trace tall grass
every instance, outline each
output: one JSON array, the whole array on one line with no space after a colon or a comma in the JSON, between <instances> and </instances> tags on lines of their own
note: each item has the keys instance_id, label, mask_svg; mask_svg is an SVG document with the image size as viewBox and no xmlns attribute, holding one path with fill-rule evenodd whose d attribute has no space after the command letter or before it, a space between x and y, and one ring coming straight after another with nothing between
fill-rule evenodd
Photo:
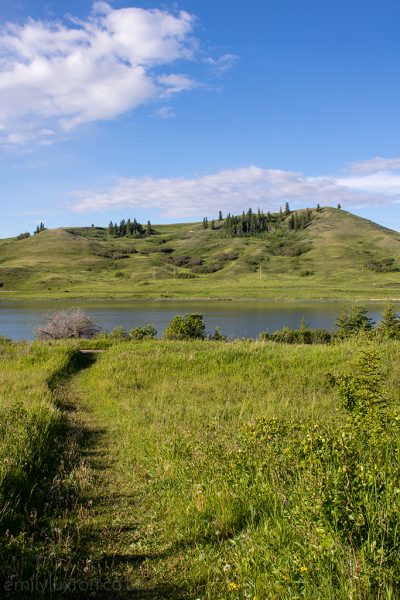
<instances>
[{"instance_id":1,"label":"tall grass","mask_svg":"<svg viewBox=\"0 0 400 600\"><path fill-rule=\"evenodd\" d=\"M107 552L122 552L128 562L123 576L135 580L128 558L141 555L144 561L141 570L160 586L176 585L175 598L247 598L251 599L300 598L395 598L399 592L397 577L397 532L393 517L400 506L392 497L400 487L398 464L399 447L392 430L373 446L367 446L368 435L349 446L355 470L359 458L369 468L360 510L370 533L360 543L341 531L345 512L340 513L340 479L346 466L345 455L336 449L347 422L330 375L344 373L359 350L360 341L353 340L328 347L282 346L271 343L243 342L222 343L156 341L126 344L109 350L92 369L79 375L76 383L85 396L93 418L108 427L108 459L112 466L106 473L109 489L134 499L130 510L134 516L136 533L129 542L129 552L115 540L108 541ZM390 342L379 346L385 377L382 393L391 393L395 406L399 399L399 342ZM99 513L94 524L100 538L106 536L111 523L120 521L118 502L112 500L105 511ZM392 536L391 550L382 557L382 540ZM101 557L104 547L94 543L90 552ZM380 486L376 465L383 471L384 491ZM356 510L354 519L362 518Z\"/></svg>"},{"instance_id":2,"label":"tall grass","mask_svg":"<svg viewBox=\"0 0 400 600\"><path fill-rule=\"evenodd\" d=\"M5 344L0 345L0 550L1 557L0 578L2 587L39 575L54 574L65 560L69 547L68 534L65 539L59 527L57 516L66 511L71 498L67 483L69 477L67 461L71 446L67 438L70 432L67 418L55 392L56 386L71 369L76 355L75 350L67 347L36 344Z\"/></svg>"}]
</instances>

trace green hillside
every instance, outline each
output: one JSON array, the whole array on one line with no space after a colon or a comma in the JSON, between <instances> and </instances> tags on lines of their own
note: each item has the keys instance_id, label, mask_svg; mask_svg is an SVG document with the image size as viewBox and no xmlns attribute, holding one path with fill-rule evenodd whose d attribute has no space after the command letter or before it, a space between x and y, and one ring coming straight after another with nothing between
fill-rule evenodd
<instances>
[{"instance_id":1,"label":"green hillside","mask_svg":"<svg viewBox=\"0 0 400 600\"><path fill-rule=\"evenodd\" d=\"M224 221L216 221L214 230L204 228L202 223L192 223L154 226L154 235L139 237L111 237L105 228L66 228L43 231L29 238L0 240L0 297L30 296L35 297L67 297L207 298L362 298L367 299L400 298L400 234L344 211L325 207L320 212L312 211L310 223L302 230L289 231L289 217L285 216L278 230L250 236L230 236L225 230ZM296 213L301 218L303 210Z\"/></svg>"}]
</instances>

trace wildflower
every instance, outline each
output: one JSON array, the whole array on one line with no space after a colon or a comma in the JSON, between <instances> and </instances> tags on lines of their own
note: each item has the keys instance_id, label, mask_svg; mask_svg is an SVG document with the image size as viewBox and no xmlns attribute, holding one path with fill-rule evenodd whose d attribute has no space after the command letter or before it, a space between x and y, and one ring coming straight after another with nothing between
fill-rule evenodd
<instances>
[{"instance_id":1,"label":"wildflower","mask_svg":"<svg viewBox=\"0 0 400 600\"><path fill-rule=\"evenodd\" d=\"M308 567L303 565L304 566L301 566L299 570L300 570L301 573L304 573L308 571Z\"/></svg>"},{"instance_id":2,"label":"wildflower","mask_svg":"<svg viewBox=\"0 0 400 600\"><path fill-rule=\"evenodd\" d=\"M240 586L234 582L230 582L228 586L229 590L231 591L235 591L239 590L239 588Z\"/></svg>"}]
</instances>

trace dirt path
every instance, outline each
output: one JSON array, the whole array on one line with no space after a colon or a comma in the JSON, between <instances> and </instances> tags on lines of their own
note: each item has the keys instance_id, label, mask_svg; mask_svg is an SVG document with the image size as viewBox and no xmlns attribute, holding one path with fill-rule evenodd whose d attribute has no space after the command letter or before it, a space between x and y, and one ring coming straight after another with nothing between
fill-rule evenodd
<instances>
[{"instance_id":1,"label":"dirt path","mask_svg":"<svg viewBox=\"0 0 400 600\"><path fill-rule=\"evenodd\" d=\"M168 558L168 552L150 551L146 542L151 524L151 515L143 500L143 480L139 486L140 474L122 472L117 463L118 443L110 424L101 421L95 411L88 406L79 387L79 372L92 366L96 359L95 353L86 352L81 355L79 367L69 380L63 383L63 393L71 407L71 419L80 430L80 454L83 461L81 469L83 484L83 491L80 506L70 518L76 522L77 533L76 556L77 568L73 576L68 596L75 598L92 598L120 600L133 599L161 600L168 599L180 600L188 597L174 585L168 586L153 575L162 571L161 563Z\"/></svg>"}]
</instances>

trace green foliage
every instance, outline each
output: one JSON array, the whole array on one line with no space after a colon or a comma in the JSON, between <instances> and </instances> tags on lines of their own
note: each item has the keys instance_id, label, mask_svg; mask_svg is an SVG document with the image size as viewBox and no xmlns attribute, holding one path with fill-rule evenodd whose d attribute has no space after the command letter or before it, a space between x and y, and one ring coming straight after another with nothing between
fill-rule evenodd
<instances>
[{"instance_id":1,"label":"green foliage","mask_svg":"<svg viewBox=\"0 0 400 600\"><path fill-rule=\"evenodd\" d=\"M349 309L345 309L341 314L336 322L337 333L337 337L344 338L360 334L358 333L371 331L373 327L373 321L368 316L368 312L365 306L363 306L356 304Z\"/></svg>"},{"instance_id":2,"label":"green foliage","mask_svg":"<svg viewBox=\"0 0 400 600\"><path fill-rule=\"evenodd\" d=\"M400 254L400 239L396 233L335 208L325 208L317 219L315 209L292 211L291 215L253 211L249 219L245 212L246 231L235 221L236 217L241 221L243 215L226 217L221 221L215 220L216 231L204 230L201 222L157 226L154 235L139 234L119 235L120 224L108 234L107 228L92 227L57 229L50 229L22 241L0 240L0 280L6 293L11 291L19 296L45 298L106 298L116 297L155 298L165 294L172 298L197 298L330 299L347 299L394 298L400 284L399 273L386 271L373 278L366 265L370 261L380 262ZM188 256L205 264L225 265L218 271L200 273L194 278L181 278L169 266L175 253L179 256ZM296 218L300 227L297 231L288 229L290 216ZM239 255L234 261L222 260L219 255L232 253ZM313 274L311 287L303 274L308 271ZM255 260L262 268L262 273L252 266ZM302 229L303 217L310 222ZM183 265L183 270L192 269L193 265ZM115 276L116 272L124 273L124 277Z\"/></svg>"},{"instance_id":3,"label":"green foliage","mask_svg":"<svg viewBox=\"0 0 400 600\"><path fill-rule=\"evenodd\" d=\"M228 341L228 337L223 334L222 335L221 328L218 326L217 326L213 334L209 336L209 339L213 341Z\"/></svg>"},{"instance_id":4,"label":"green foliage","mask_svg":"<svg viewBox=\"0 0 400 600\"><path fill-rule=\"evenodd\" d=\"M282 230L283 223L286 222L286 229L290 231L296 231L305 229L312 219L312 213L308 209L301 211L291 212L288 203L286 203L285 212L275 213L270 213L264 214L264 212L259 210L255 214L250 207L246 214L243 210L242 216L234 216L229 213L224 222L224 229L227 234L231 236L250 236Z\"/></svg>"},{"instance_id":5,"label":"green foliage","mask_svg":"<svg viewBox=\"0 0 400 600\"><path fill-rule=\"evenodd\" d=\"M146 228L139 222L134 218L133 221L130 219L122 219L119 224L110 221L107 230L108 235L112 237L139 237L145 235L152 235L154 232L151 225L150 221L147 221Z\"/></svg>"},{"instance_id":6,"label":"green foliage","mask_svg":"<svg viewBox=\"0 0 400 600\"><path fill-rule=\"evenodd\" d=\"M297 580L292 569L283 573L278 565L278 577L292 582L291 594L307 591L305 597L314 597L311 591L313 587L322 585L324 564L326 569L340 570L341 557L344 551L350 558L349 584L355 596L360 598L395 597L400 593L398 523L400 504L400 437L400 418L387 412L387 400L382 388L381 362L377 353L370 349L361 353L350 373L336 378L341 403L349 417L340 425L295 420L259 419L244 428L238 448L230 465L234 465L230 475L233 485L246 486L247 493L251 495L254 514L266 515L269 508L271 486L276 497L275 520L269 527L282 527L278 520L280 515L294 531L302 530L299 551L302 555L303 573L311 572L307 582ZM345 587L345 580L338 582L333 575L332 585ZM245 491L235 492L244 496Z\"/></svg>"},{"instance_id":7,"label":"green foliage","mask_svg":"<svg viewBox=\"0 0 400 600\"><path fill-rule=\"evenodd\" d=\"M395 308L392 304L388 304L385 308L383 313L382 318L377 327L376 331L379 337L386 339L400 339L400 317L396 312Z\"/></svg>"},{"instance_id":8,"label":"green foliage","mask_svg":"<svg viewBox=\"0 0 400 600\"><path fill-rule=\"evenodd\" d=\"M391 273L400 271L399 267L395 265L395 258L387 258L380 260L370 260L366 262L365 266L371 270L380 273Z\"/></svg>"},{"instance_id":9,"label":"green foliage","mask_svg":"<svg viewBox=\"0 0 400 600\"><path fill-rule=\"evenodd\" d=\"M66 581L72 540L68 531L63 530L62 515L71 510L75 502L76 481L72 473L76 465L76 450L63 403L66 399L61 390L61 381L75 369L77 354L73 348L56 345L16 344L1 347L0 411L0 552L2 559L0 567L0 584L3 591L6 580L17 582L38 576L44 579L57 573ZM58 568L62 563L64 572L61 576ZM35 597L41 597L40 590L36 590ZM21 598L25 595L11 594Z\"/></svg>"},{"instance_id":10,"label":"green foliage","mask_svg":"<svg viewBox=\"0 0 400 600\"><path fill-rule=\"evenodd\" d=\"M122 326L118 326L114 327L109 336L112 340L123 341L128 339L129 335L124 326L120 325Z\"/></svg>"},{"instance_id":11,"label":"green foliage","mask_svg":"<svg viewBox=\"0 0 400 600\"><path fill-rule=\"evenodd\" d=\"M386 407L386 400L382 392L382 376L379 370L380 364L380 358L376 351L369 350L361 352L351 372L337 378L336 381L343 408L355 417L368 415L369 416L373 415L375 421L378 417L383 407Z\"/></svg>"},{"instance_id":12,"label":"green foliage","mask_svg":"<svg viewBox=\"0 0 400 600\"><path fill-rule=\"evenodd\" d=\"M182 316L175 316L164 331L164 338L172 340L204 339L205 326L202 314L193 314Z\"/></svg>"},{"instance_id":13,"label":"green foliage","mask_svg":"<svg viewBox=\"0 0 400 600\"><path fill-rule=\"evenodd\" d=\"M22 232L24 233L20 233L16 238L17 240L21 240L29 238L32 235L28 232Z\"/></svg>"},{"instance_id":14,"label":"green foliage","mask_svg":"<svg viewBox=\"0 0 400 600\"><path fill-rule=\"evenodd\" d=\"M157 334L157 330L150 324L148 324L143 327L138 326L138 327L130 331L129 335L132 340L142 340L151 339L155 338Z\"/></svg>"},{"instance_id":15,"label":"green foliage","mask_svg":"<svg viewBox=\"0 0 400 600\"><path fill-rule=\"evenodd\" d=\"M330 344L333 335L327 330L316 328L317 329L312 329L307 326L303 320L300 325L299 329L292 329L286 326L270 334L266 331L260 333L259 338L262 341L273 341L278 343L293 344Z\"/></svg>"}]
</instances>

